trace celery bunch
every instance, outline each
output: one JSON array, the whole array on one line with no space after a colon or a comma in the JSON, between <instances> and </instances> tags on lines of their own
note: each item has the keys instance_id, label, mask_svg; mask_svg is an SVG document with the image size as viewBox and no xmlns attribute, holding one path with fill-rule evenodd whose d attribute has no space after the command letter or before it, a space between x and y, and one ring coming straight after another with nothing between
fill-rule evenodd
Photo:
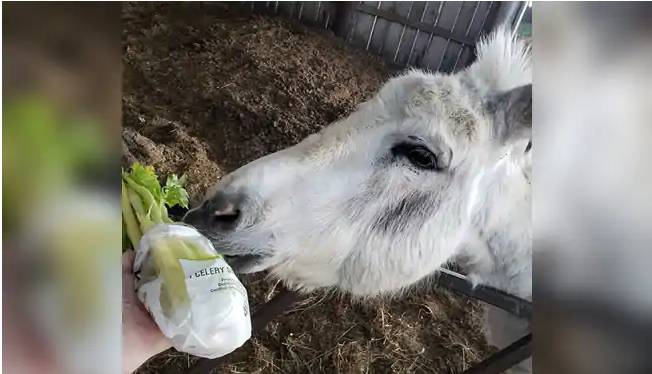
<instances>
[{"instance_id":1,"label":"celery bunch","mask_svg":"<svg viewBox=\"0 0 652 374\"><path fill-rule=\"evenodd\" d=\"M174 222L169 218L167 208L177 205L188 208L188 193L183 187L185 176L179 178L175 175L168 176L165 186L161 186L155 173L153 167L135 163L128 171L122 171L122 181L121 204L124 228L129 241L134 249L138 251L141 239L148 230L159 224L168 224ZM201 260L216 258L217 256L191 241L185 241L181 238L167 238L152 238L149 253L156 276L162 279L160 303L164 312L168 317L173 316L173 312L179 312L189 305L189 298L185 283L185 274L178 259Z\"/></svg>"},{"instance_id":2,"label":"celery bunch","mask_svg":"<svg viewBox=\"0 0 652 374\"><path fill-rule=\"evenodd\" d=\"M153 167L135 163L128 172L122 171L122 183L121 204L124 224L127 235L134 249L137 249L141 238L145 231L157 224L172 223L168 215L167 208L177 205L188 208L188 192L184 189L185 175L180 178L173 174L167 178L166 185L162 187L159 182Z\"/></svg>"}]
</instances>

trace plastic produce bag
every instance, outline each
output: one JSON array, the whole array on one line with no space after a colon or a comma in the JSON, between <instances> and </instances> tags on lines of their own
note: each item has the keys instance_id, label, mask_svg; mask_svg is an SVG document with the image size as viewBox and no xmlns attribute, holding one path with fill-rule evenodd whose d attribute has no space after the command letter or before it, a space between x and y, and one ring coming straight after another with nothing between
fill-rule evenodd
<instances>
[{"instance_id":1,"label":"plastic produce bag","mask_svg":"<svg viewBox=\"0 0 652 374\"><path fill-rule=\"evenodd\" d=\"M164 335L168 337L177 350L206 358L216 358L226 355L244 344L251 337L251 323L247 292L229 266L213 247L211 243L194 228L181 224L161 224L153 227L144 234L136 251L134 266L137 295L151 314Z\"/></svg>"}]
</instances>

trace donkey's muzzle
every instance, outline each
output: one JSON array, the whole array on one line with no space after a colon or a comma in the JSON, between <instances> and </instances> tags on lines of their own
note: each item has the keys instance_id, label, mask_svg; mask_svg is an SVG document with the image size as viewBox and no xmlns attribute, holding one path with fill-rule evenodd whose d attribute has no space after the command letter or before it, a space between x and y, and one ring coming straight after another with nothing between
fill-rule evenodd
<instances>
[{"instance_id":1,"label":"donkey's muzzle","mask_svg":"<svg viewBox=\"0 0 652 374\"><path fill-rule=\"evenodd\" d=\"M184 216L183 221L194 226L201 231L207 231L213 234L227 234L237 228L242 219L244 213L243 210L244 195L240 193L232 193L218 192L211 198L206 200L198 207L191 210Z\"/></svg>"}]
</instances>

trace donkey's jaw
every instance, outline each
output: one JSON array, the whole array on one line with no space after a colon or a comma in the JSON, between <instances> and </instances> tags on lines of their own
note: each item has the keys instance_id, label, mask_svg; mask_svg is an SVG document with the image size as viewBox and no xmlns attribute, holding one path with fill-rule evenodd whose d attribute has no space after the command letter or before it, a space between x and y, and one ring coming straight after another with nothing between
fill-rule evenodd
<instances>
[{"instance_id":1,"label":"donkey's jaw","mask_svg":"<svg viewBox=\"0 0 652 374\"><path fill-rule=\"evenodd\" d=\"M246 254L248 255L224 255L224 259L231 267L235 272L241 274L245 274L254 273L266 270L272 265L268 263L269 257L260 255Z\"/></svg>"},{"instance_id":2,"label":"donkey's jaw","mask_svg":"<svg viewBox=\"0 0 652 374\"><path fill-rule=\"evenodd\" d=\"M268 267L264 265L264 257L255 255L246 255L236 256L224 255L224 259L235 272L241 274L245 274L254 273L265 270Z\"/></svg>"}]
</instances>

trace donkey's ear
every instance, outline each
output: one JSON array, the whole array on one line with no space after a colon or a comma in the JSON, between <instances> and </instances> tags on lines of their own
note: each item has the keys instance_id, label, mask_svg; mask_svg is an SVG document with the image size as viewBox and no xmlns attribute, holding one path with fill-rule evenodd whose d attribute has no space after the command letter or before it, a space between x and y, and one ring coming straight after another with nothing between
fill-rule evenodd
<instances>
[{"instance_id":1,"label":"donkey's ear","mask_svg":"<svg viewBox=\"0 0 652 374\"><path fill-rule=\"evenodd\" d=\"M496 103L495 137L501 144L506 144L531 138L532 124L532 85L528 84L520 87L515 88L500 95Z\"/></svg>"}]
</instances>

